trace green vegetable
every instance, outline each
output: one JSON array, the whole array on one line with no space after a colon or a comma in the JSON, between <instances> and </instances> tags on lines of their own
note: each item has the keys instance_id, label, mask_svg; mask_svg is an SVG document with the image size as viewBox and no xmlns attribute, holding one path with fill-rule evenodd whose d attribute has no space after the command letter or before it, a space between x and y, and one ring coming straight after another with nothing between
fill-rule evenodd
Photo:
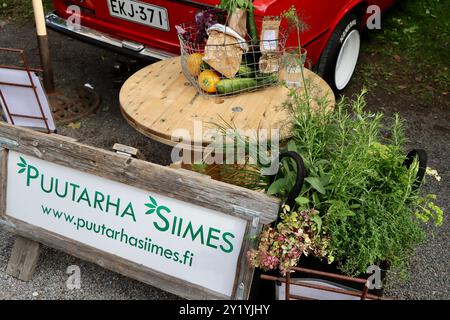
<instances>
[{"instance_id":1,"label":"green vegetable","mask_svg":"<svg viewBox=\"0 0 450 320\"><path fill-rule=\"evenodd\" d=\"M259 41L258 40L258 34L255 22L253 0L220 0L219 8L226 10L231 15L236 9L240 9L247 10L247 26L248 32L253 43L253 44L257 45Z\"/></svg>"},{"instance_id":2,"label":"green vegetable","mask_svg":"<svg viewBox=\"0 0 450 320\"><path fill-rule=\"evenodd\" d=\"M277 73L269 74L264 74L258 73L257 77L256 77L259 86L264 86L273 84L277 83L278 79L278 77Z\"/></svg>"},{"instance_id":3,"label":"green vegetable","mask_svg":"<svg viewBox=\"0 0 450 320\"><path fill-rule=\"evenodd\" d=\"M253 69L249 66L245 65L241 65L238 72L237 77L244 78L253 78L255 75L255 73Z\"/></svg>"},{"instance_id":4,"label":"green vegetable","mask_svg":"<svg viewBox=\"0 0 450 320\"><path fill-rule=\"evenodd\" d=\"M230 94L234 93L248 90L254 88L258 86L258 81L253 78L236 78L234 79L226 79L222 80L217 84L216 89L217 87L217 92L221 94Z\"/></svg>"},{"instance_id":5,"label":"green vegetable","mask_svg":"<svg viewBox=\"0 0 450 320\"><path fill-rule=\"evenodd\" d=\"M275 73L270 75L256 78L242 78L226 79L222 80L218 83L216 87L219 94L230 94L247 91L255 88L275 83L278 79Z\"/></svg>"},{"instance_id":6,"label":"green vegetable","mask_svg":"<svg viewBox=\"0 0 450 320\"><path fill-rule=\"evenodd\" d=\"M254 6L253 5L253 0L221 0L220 4L217 6L220 8L228 11L229 14L232 14L236 9L253 10Z\"/></svg>"},{"instance_id":7,"label":"green vegetable","mask_svg":"<svg viewBox=\"0 0 450 320\"><path fill-rule=\"evenodd\" d=\"M202 72L206 70L210 70L212 69L211 66L210 66L204 61L203 60L200 66L200 71Z\"/></svg>"},{"instance_id":8,"label":"green vegetable","mask_svg":"<svg viewBox=\"0 0 450 320\"><path fill-rule=\"evenodd\" d=\"M247 14L247 25L248 33L250 37L253 44L256 45L259 43L258 32L256 26L254 12L254 10L252 6L248 11Z\"/></svg>"}]
</instances>

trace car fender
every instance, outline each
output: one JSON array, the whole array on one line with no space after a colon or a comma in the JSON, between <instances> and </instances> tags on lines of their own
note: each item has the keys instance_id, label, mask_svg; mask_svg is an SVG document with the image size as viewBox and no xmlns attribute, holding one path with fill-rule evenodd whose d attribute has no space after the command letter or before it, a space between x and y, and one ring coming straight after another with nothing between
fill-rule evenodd
<instances>
[{"instance_id":1,"label":"car fender","mask_svg":"<svg viewBox=\"0 0 450 320\"><path fill-rule=\"evenodd\" d=\"M358 18L360 18L360 30L363 31L366 21L365 16L366 18L366 13L368 2L363 0L355 0L353 1L349 1L340 11L336 16L336 17L329 26L326 34L324 37L324 41L322 41L320 49L320 53L322 54L332 34L338 25L345 16L354 11L358 6L362 6L363 8L362 14L359 14Z\"/></svg>"}]
</instances>

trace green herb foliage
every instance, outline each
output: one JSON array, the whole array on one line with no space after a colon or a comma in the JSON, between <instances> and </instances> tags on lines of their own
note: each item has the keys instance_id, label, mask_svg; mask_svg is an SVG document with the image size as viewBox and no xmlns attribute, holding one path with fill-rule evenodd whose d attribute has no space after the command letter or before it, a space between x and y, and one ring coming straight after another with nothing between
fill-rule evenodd
<instances>
[{"instance_id":1,"label":"green herb foliage","mask_svg":"<svg viewBox=\"0 0 450 320\"><path fill-rule=\"evenodd\" d=\"M287 145L288 150L298 152L304 159L307 175L303 189L297 200L298 207L306 209L312 207L319 211L322 219L322 228L331 238L329 251L338 263L341 270L346 274L353 275L365 272L368 266L386 260L405 274L408 258L417 244L424 240L424 233L420 224L434 218L437 224L442 223L442 210L432 203L434 196L421 197L419 192L412 189L418 169L417 160L408 170L403 164L407 152L403 148L405 141L402 121L397 114L390 127L383 127L381 113L372 114L365 111L364 91L350 106L343 99L333 112L320 108L313 111L303 97L292 91L289 100L283 105L290 110L294 118L293 137ZM284 198L294 184L296 175L292 165L287 162L282 167L280 176L268 189L268 194L277 194Z\"/></svg>"},{"instance_id":2,"label":"green herb foliage","mask_svg":"<svg viewBox=\"0 0 450 320\"><path fill-rule=\"evenodd\" d=\"M236 9L242 9L246 10L253 11L254 7L253 2L252 0L221 0L220 5L219 3L219 8L223 9L229 12L229 13L233 13Z\"/></svg>"}]
</instances>

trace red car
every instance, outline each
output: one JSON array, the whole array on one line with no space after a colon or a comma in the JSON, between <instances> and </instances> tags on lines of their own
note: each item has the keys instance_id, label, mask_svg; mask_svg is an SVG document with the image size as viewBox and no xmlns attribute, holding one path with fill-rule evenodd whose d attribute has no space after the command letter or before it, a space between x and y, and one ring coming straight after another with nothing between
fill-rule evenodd
<instances>
[{"instance_id":1,"label":"red car","mask_svg":"<svg viewBox=\"0 0 450 320\"><path fill-rule=\"evenodd\" d=\"M122 53L148 59L162 59L179 54L179 42L175 26L181 23L193 21L195 13L200 9L217 5L221 0L53 0L55 12L47 16L47 25L52 29L66 33L76 38L109 48ZM358 58L360 46L360 32L365 27L368 17L367 8L371 5L378 5L382 12L395 2L394 0L254 0L256 16L277 15L293 5L301 12L302 18L309 28L302 36L302 42L308 53L308 57L315 71L325 78L335 91L339 92L347 86L354 71ZM67 21L72 13L66 11L69 5L78 5L81 9L81 28L73 28ZM291 37L287 45L296 45L296 37Z\"/></svg>"}]
</instances>

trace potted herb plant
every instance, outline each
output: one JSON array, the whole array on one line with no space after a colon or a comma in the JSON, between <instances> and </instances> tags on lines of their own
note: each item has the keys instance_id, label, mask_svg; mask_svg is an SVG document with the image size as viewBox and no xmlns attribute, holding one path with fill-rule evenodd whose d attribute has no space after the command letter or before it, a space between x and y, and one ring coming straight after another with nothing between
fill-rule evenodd
<instances>
[{"instance_id":1,"label":"potted herb plant","mask_svg":"<svg viewBox=\"0 0 450 320\"><path fill-rule=\"evenodd\" d=\"M307 174L303 188L296 200L297 208L292 212L300 212L313 209L319 213L314 216L321 228L321 239L328 239L325 254L312 254L316 259L306 259L304 254L298 262L312 268L324 267L331 271L353 276L364 275L369 266L385 263L389 264L402 278L407 275L409 257L416 246L426 238L422 224L433 220L437 226L442 224L443 214L442 210L434 204L435 195L421 195L417 175L418 171L426 169L420 167L419 162L413 159L406 165L405 139L402 122L398 115L394 118L390 127L386 128L382 123L383 115L365 112L364 92L349 106L342 100L333 112L320 108L313 111L300 95L295 91L291 91L291 97L284 105L293 114L293 137L287 144L286 149L300 153L303 158ZM290 163L286 163L281 167L282 173L267 189L267 193L284 198L293 186L295 172ZM266 248L260 246L259 251L264 252ZM261 266L253 260L253 266ZM275 255L279 260L283 256ZM322 263L317 263L318 259L322 259ZM320 246L321 242L313 244Z\"/></svg>"},{"instance_id":2,"label":"potted herb plant","mask_svg":"<svg viewBox=\"0 0 450 320\"><path fill-rule=\"evenodd\" d=\"M324 102L318 102L318 108L312 110L302 94L292 89L289 99L283 104L293 115L293 136L285 145L285 149L296 152L302 156L306 173L303 187L297 198L294 206L283 211L281 222L269 226L260 234L258 250L249 252L249 258L252 265L263 270L282 274L287 266L297 264L314 269L360 277L367 277L367 267L378 264L383 270L388 266L403 280L408 274L408 261L414 250L426 237L422 224L433 222L438 226L442 224L444 212L434 203L437 196L421 194L419 173L425 171L435 178L440 179L436 172L427 168L414 157L407 157L405 147L406 140L402 121L397 114L387 127L381 113L372 113L365 110L366 105L363 92L352 102L341 100L331 113ZM268 194L279 196L284 202L295 183L297 173L291 161L284 161L274 182L268 183L267 177L257 173L257 166L253 168L252 183L248 187L264 188ZM302 220L301 214L307 214L309 220Z\"/></svg>"}]
</instances>

